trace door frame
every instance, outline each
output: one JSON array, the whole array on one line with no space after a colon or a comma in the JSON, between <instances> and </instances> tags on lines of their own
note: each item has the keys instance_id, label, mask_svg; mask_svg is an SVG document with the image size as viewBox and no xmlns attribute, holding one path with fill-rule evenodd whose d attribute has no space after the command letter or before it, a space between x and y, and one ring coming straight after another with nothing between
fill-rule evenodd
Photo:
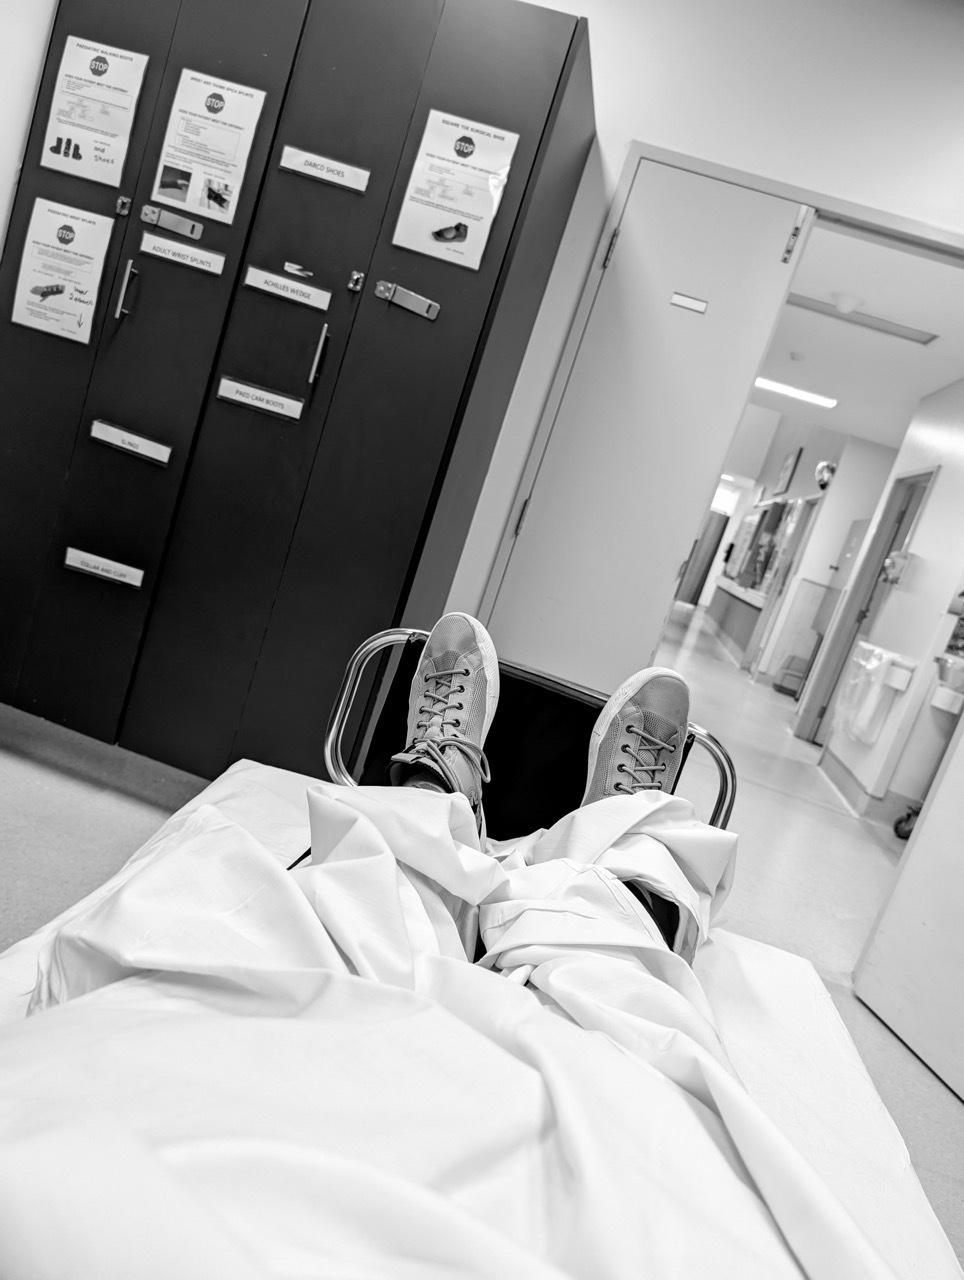
<instances>
[{"instance_id":1,"label":"door frame","mask_svg":"<svg viewBox=\"0 0 964 1280\"><path fill-rule=\"evenodd\" d=\"M753 679L758 676L764 655L785 606L787 590L795 578L795 572L812 533L815 520L823 499L823 494L805 496L794 500L801 503L799 520L803 526L794 529L774 574L774 578L759 620L741 664L741 669L749 671Z\"/></svg>"},{"instance_id":2,"label":"door frame","mask_svg":"<svg viewBox=\"0 0 964 1280\"><path fill-rule=\"evenodd\" d=\"M802 249L811 225L818 221L833 225L836 229L950 263L964 269L964 235L805 188L641 142L632 142L595 250L509 509L488 573L477 611L480 620L489 623L536 483L557 416L566 393L608 261L610 248L614 245L640 161L651 161L790 201L814 211L798 238L797 251Z\"/></svg>"},{"instance_id":3,"label":"door frame","mask_svg":"<svg viewBox=\"0 0 964 1280\"><path fill-rule=\"evenodd\" d=\"M860 560L839 603L816 665L804 687L793 732L793 736L814 742L829 711L860 625L860 615L876 586L902 513L902 505L911 488L926 479L925 491L912 526L912 532L931 492L940 466L904 473L894 478L887 492L881 512Z\"/></svg>"}]
</instances>

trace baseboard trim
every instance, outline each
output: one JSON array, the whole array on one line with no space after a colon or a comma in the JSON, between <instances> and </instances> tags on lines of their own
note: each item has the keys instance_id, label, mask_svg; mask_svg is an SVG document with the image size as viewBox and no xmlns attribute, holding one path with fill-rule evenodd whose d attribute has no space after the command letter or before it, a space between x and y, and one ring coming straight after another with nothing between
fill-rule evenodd
<instances>
[{"instance_id":1,"label":"baseboard trim","mask_svg":"<svg viewBox=\"0 0 964 1280\"><path fill-rule=\"evenodd\" d=\"M829 749L825 749L819 761L819 766L856 814L869 820L890 826L912 806L919 806L921 801L890 791L882 797L875 797L866 792L859 781L852 773Z\"/></svg>"}]
</instances>

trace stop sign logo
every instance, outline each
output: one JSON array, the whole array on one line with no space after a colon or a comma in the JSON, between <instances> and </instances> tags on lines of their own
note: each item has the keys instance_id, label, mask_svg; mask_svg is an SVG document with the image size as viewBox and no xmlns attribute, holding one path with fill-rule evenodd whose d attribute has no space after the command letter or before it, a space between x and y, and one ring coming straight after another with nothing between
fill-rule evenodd
<instances>
[{"instance_id":1,"label":"stop sign logo","mask_svg":"<svg viewBox=\"0 0 964 1280\"><path fill-rule=\"evenodd\" d=\"M457 155L464 158L470 157L474 152L475 148L475 144L472 138L468 136L462 136L454 143L454 149Z\"/></svg>"},{"instance_id":2,"label":"stop sign logo","mask_svg":"<svg viewBox=\"0 0 964 1280\"><path fill-rule=\"evenodd\" d=\"M64 224L58 228L56 235L59 242L65 245L69 245L75 238L75 233L73 228L68 224Z\"/></svg>"},{"instance_id":3,"label":"stop sign logo","mask_svg":"<svg viewBox=\"0 0 964 1280\"><path fill-rule=\"evenodd\" d=\"M109 66L109 62L102 56L95 56L90 63L90 70L93 75L100 77L107 73Z\"/></svg>"},{"instance_id":4,"label":"stop sign logo","mask_svg":"<svg viewBox=\"0 0 964 1280\"><path fill-rule=\"evenodd\" d=\"M205 103L206 109L213 114L218 114L223 110L225 103L223 96L218 93L213 93L207 97Z\"/></svg>"}]
</instances>

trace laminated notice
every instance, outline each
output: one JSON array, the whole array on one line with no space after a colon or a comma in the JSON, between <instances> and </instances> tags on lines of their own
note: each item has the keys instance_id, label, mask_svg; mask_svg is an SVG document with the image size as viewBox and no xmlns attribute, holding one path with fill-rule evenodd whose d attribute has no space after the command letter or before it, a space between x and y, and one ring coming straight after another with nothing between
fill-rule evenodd
<instances>
[{"instance_id":1,"label":"laminated notice","mask_svg":"<svg viewBox=\"0 0 964 1280\"><path fill-rule=\"evenodd\" d=\"M90 341L99 288L113 223L111 218L38 198L34 204L23 250L14 298L12 321L84 344Z\"/></svg>"},{"instance_id":2,"label":"laminated notice","mask_svg":"<svg viewBox=\"0 0 964 1280\"><path fill-rule=\"evenodd\" d=\"M41 166L114 187L120 185L130 140L135 111L148 61L148 56L73 36L67 36L53 95L40 161Z\"/></svg>"},{"instance_id":3,"label":"laminated notice","mask_svg":"<svg viewBox=\"0 0 964 1280\"><path fill-rule=\"evenodd\" d=\"M230 225L233 221L255 132L265 98L264 92L185 69L182 73L170 114L151 200Z\"/></svg>"},{"instance_id":4,"label":"laminated notice","mask_svg":"<svg viewBox=\"0 0 964 1280\"><path fill-rule=\"evenodd\" d=\"M430 112L403 201L393 239L395 245L478 270L508 177L519 135L434 110Z\"/></svg>"}]
</instances>

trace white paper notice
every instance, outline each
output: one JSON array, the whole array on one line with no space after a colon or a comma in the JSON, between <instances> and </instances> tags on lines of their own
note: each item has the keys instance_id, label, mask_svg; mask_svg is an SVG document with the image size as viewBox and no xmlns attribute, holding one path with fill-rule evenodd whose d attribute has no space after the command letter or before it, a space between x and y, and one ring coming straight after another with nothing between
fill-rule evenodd
<instances>
[{"instance_id":1,"label":"white paper notice","mask_svg":"<svg viewBox=\"0 0 964 1280\"><path fill-rule=\"evenodd\" d=\"M149 57L69 35L66 41L54 92L41 158L42 166L115 187L120 185L136 108Z\"/></svg>"},{"instance_id":2,"label":"white paper notice","mask_svg":"<svg viewBox=\"0 0 964 1280\"><path fill-rule=\"evenodd\" d=\"M245 87L184 69L181 76L169 119L152 197L155 201L229 224L233 221L251 146L265 97L264 91Z\"/></svg>"},{"instance_id":3,"label":"white paper notice","mask_svg":"<svg viewBox=\"0 0 964 1280\"><path fill-rule=\"evenodd\" d=\"M519 135L431 110L413 168L392 243L477 270L500 202Z\"/></svg>"},{"instance_id":4,"label":"white paper notice","mask_svg":"<svg viewBox=\"0 0 964 1280\"><path fill-rule=\"evenodd\" d=\"M14 322L87 344L90 340L99 287L114 219L39 199L35 201L23 251L15 294L12 318Z\"/></svg>"}]
</instances>

